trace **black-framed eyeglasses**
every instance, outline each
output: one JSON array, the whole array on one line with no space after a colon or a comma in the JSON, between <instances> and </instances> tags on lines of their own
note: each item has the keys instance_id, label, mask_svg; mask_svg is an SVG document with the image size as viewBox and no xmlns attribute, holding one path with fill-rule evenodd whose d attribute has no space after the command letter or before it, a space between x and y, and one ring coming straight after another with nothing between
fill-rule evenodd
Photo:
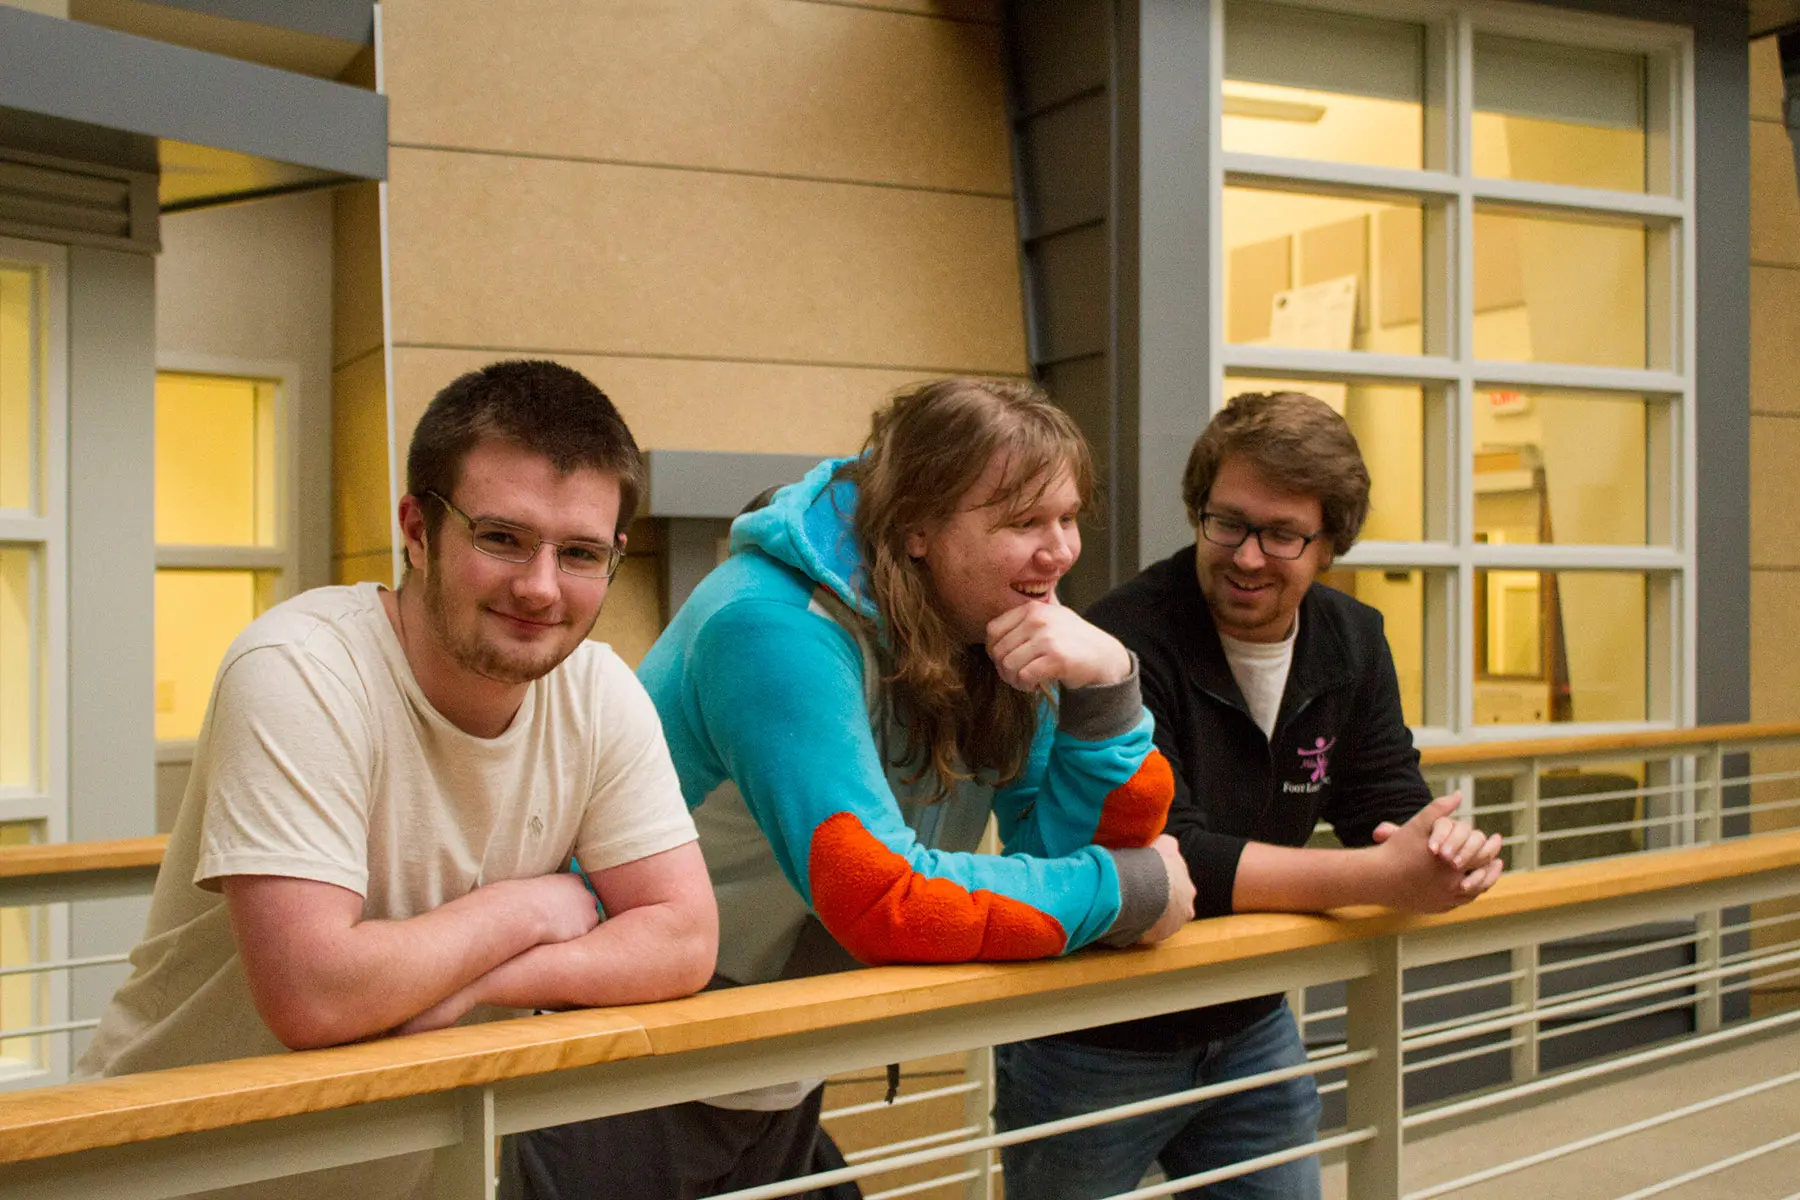
<instances>
[{"instance_id":1,"label":"black-framed eyeglasses","mask_svg":"<svg viewBox=\"0 0 1800 1200\"><path fill-rule=\"evenodd\" d=\"M1267 557L1283 560L1294 560L1301 557L1310 543L1323 535L1323 531L1308 535L1284 528L1254 525L1237 518L1203 511L1200 518L1201 531L1206 540L1223 547L1238 548L1253 534L1257 539L1260 548Z\"/></svg>"},{"instance_id":2,"label":"black-framed eyeglasses","mask_svg":"<svg viewBox=\"0 0 1800 1200\"><path fill-rule=\"evenodd\" d=\"M589 579L611 579L626 555L618 545L586 540L552 541L525 527L489 518L472 518L436 491L427 491L425 495L440 502L468 528L473 549L489 557L516 565L532 562L542 545L554 547L558 569L572 576Z\"/></svg>"}]
</instances>

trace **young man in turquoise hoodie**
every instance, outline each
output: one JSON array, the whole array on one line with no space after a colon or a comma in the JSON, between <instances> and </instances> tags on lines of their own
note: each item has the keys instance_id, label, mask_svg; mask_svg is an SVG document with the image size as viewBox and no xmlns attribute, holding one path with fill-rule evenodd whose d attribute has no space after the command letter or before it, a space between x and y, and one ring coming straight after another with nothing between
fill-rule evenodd
<instances>
[{"instance_id":1,"label":"young man in turquoise hoodie","mask_svg":"<svg viewBox=\"0 0 1800 1200\"><path fill-rule=\"evenodd\" d=\"M1120 643L1057 602L1055 588L1081 551L1076 519L1093 488L1087 448L1069 418L1027 383L948 379L906 392L878 414L862 455L824 464L733 524L730 558L698 587L641 665L640 675L661 715L684 794L692 806L722 916L717 984L747 984L880 963L1026 959L1059 955L1095 942L1122 945L1165 938L1191 916L1193 886L1172 840L1161 835L1174 784L1140 699L1135 660ZM694 1197L805 1174L814 1158L821 1080L808 1081L530 1134L519 1142L523 1193L538 1199ZM992 814L1004 854L974 853Z\"/></svg>"}]
</instances>

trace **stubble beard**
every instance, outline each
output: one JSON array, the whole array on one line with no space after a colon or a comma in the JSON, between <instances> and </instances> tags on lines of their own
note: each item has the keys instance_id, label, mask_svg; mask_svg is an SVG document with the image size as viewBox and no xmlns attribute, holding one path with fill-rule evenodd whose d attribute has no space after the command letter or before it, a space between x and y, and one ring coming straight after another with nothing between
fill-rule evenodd
<instances>
[{"instance_id":1,"label":"stubble beard","mask_svg":"<svg viewBox=\"0 0 1800 1200\"><path fill-rule=\"evenodd\" d=\"M427 621L435 638L458 665L488 680L507 685L530 683L548 674L573 652L574 644L549 646L540 654L525 652L508 652L484 640L474 628L461 633L453 627L441 585L441 576L434 572L426 578L423 598Z\"/></svg>"}]
</instances>

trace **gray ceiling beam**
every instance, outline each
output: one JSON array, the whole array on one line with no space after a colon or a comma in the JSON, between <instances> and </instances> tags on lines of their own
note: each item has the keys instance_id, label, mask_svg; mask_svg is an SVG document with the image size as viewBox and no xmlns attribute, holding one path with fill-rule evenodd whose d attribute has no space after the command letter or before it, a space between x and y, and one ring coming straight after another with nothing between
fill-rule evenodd
<instances>
[{"instance_id":1,"label":"gray ceiling beam","mask_svg":"<svg viewBox=\"0 0 1800 1200\"><path fill-rule=\"evenodd\" d=\"M387 98L365 90L0 4L0 106L116 130L226 149L365 179L386 177Z\"/></svg>"}]
</instances>

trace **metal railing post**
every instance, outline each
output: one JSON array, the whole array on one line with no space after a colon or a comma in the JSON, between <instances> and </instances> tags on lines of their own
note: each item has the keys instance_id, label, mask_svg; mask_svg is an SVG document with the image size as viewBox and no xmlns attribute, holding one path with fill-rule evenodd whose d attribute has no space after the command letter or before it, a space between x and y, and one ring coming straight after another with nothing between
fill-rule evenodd
<instances>
[{"instance_id":1,"label":"metal railing post","mask_svg":"<svg viewBox=\"0 0 1800 1200\"><path fill-rule=\"evenodd\" d=\"M1722 745L1714 742L1698 757L1699 777L1696 788L1695 839L1698 844L1710 844L1720 840L1722 828L1724 754Z\"/></svg>"},{"instance_id":2,"label":"metal railing post","mask_svg":"<svg viewBox=\"0 0 1800 1200\"><path fill-rule=\"evenodd\" d=\"M1373 1052L1373 1058L1347 1068L1346 1115L1348 1130L1373 1129L1374 1137L1346 1148L1347 1200L1400 1200L1402 1183L1404 1082L1402 1045L1403 989L1399 937L1386 935L1370 944L1374 959L1370 974L1350 981L1347 988L1347 1050Z\"/></svg>"},{"instance_id":3,"label":"metal railing post","mask_svg":"<svg viewBox=\"0 0 1800 1200\"><path fill-rule=\"evenodd\" d=\"M1511 870L1535 869L1539 859L1538 825L1540 789L1539 762L1528 759L1526 773L1514 782L1516 840ZM1510 964L1515 976L1511 984L1511 1002L1516 1012L1533 1012L1538 1004L1540 953L1536 944L1515 947L1510 953ZM1512 1083L1522 1083L1536 1078L1540 1071L1539 1028L1535 1019L1518 1026L1510 1057Z\"/></svg>"},{"instance_id":4,"label":"metal railing post","mask_svg":"<svg viewBox=\"0 0 1800 1200\"><path fill-rule=\"evenodd\" d=\"M461 1135L458 1141L437 1150L434 1155L434 1200L496 1200L496 1133L493 1088L482 1087L463 1090L459 1095Z\"/></svg>"},{"instance_id":5,"label":"metal railing post","mask_svg":"<svg viewBox=\"0 0 1800 1200\"><path fill-rule=\"evenodd\" d=\"M964 1095L964 1126L991 1132L991 1116L994 1092L994 1074L992 1050L988 1047L979 1047L969 1051L966 1058L965 1075L967 1079L980 1085ZM968 1155L967 1168L976 1174L964 1183L963 1200L990 1200L993 1193L993 1150L980 1150Z\"/></svg>"}]
</instances>

